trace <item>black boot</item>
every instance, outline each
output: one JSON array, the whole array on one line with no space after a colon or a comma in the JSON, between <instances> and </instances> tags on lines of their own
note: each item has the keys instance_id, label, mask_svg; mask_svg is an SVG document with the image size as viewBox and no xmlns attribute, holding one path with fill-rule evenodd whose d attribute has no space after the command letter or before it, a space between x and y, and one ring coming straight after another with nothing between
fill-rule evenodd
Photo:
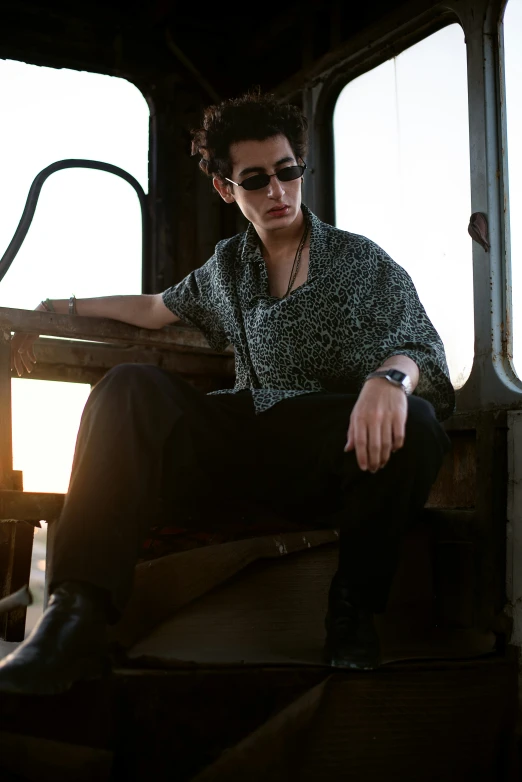
<instances>
[{"instance_id":1,"label":"black boot","mask_svg":"<svg viewBox=\"0 0 522 782\"><path fill-rule=\"evenodd\" d=\"M359 670L372 670L380 666L381 660L379 638L374 624L373 613L360 607L355 606L350 600L348 589L340 584L335 576L330 589L328 603L328 610L325 621L327 634L324 650L324 661L331 666Z\"/></svg>"},{"instance_id":2,"label":"black boot","mask_svg":"<svg viewBox=\"0 0 522 782\"><path fill-rule=\"evenodd\" d=\"M30 635L16 650L0 662L0 692L33 695L51 695L67 691L75 681L97 678L110 669L106 624L106 610L102 600L95 598L95 589L86 584L65 582L56 587L49 601L48 607Z\"/></svg>"}]
</instances>

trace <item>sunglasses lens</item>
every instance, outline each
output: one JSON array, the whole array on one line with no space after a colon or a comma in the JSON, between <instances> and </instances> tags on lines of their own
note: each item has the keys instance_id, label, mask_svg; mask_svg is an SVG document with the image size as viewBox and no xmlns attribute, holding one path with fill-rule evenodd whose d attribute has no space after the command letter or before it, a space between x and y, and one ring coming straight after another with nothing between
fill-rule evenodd
<instances>
[{"instance_id":1,"label":"sunglasses lens","mask_svg":"<svg viewBox=\"0 0 522 782\"><path fill-rule=\"evenodd\" d=\"M270 176L266 174L258 174L244 180L241 185L246 191L252 191L266 187L270 181ZM285 182L297 179L303 175L306 166L298 165L286 167L278 171L276 175L279 180Z\"/></svg>"},{"instance_id":2,"label":"sunglasses lens","mask_svg":"<svg viewBox=\"0 0 522 782\"><path fill-rule=\"evenodd\" d=\"M277 176L280 181L291 181L296 179L302 176L304 171L304 167L299 165L292 166L286 167L277 172Z\"/></svg>"},{"instance_id":3,"label":"sunglasses lens","mask_svg":"<svg viewBox=\"0 0 522 782\"><path fill-rule=\"evenodd\" d=\"M246 179L242 183L243 188L248 191L260 189L267 186L270 180L269 176L266 174L259 174Z\"/></svg>"}]
</instances>

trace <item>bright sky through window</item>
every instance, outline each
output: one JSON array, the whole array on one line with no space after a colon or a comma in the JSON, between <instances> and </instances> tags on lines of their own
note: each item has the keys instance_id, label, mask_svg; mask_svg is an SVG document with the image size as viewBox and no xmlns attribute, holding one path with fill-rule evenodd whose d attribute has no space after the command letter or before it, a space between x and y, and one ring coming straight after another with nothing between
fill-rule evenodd
<instances>
[{"instance_id":1,"label":"bright sky through window","mask_svg":"<svg viewBox=\"0 0 522 782\"><path fill-rule=\"evenodd\" d=\"M428 314L444 341L452 380L456 387L462 386L471 371L474 349L472 264L472 245L467 230L470 213L469 147L466 52L463 30L456 23L439 31L392 59L349 83L340 94L334 113L336 220L338 227L367 236L378 244L410 274Z\"/></svg>"},{"instance_id":2,"label":"bright sky through window","mask_svg":"<svg viewBox=\"0 0 522 782\"><path fill-rule=\"evenodd\" d=\"M0 254L5 251L19 222L33 178L51 162L67 158L96 159L119 166L133 175L147 191L149 109L140 90L125 80L97 74L33 66L13 61L0 61L0 102L4 119L0 133ZM95 171L69 170L53 174L44 184L31 228L9 272L0 284L0 306L33 309L42 298L68 298L72 293L80 297L141 292L141 219L138 199L132 187L113 175ZM26 379L13 381L13 432L15 469L23 469L25 490L66 492L77 428L90 387L84 385L47 383Z\"/></svg>"}]
</instances>

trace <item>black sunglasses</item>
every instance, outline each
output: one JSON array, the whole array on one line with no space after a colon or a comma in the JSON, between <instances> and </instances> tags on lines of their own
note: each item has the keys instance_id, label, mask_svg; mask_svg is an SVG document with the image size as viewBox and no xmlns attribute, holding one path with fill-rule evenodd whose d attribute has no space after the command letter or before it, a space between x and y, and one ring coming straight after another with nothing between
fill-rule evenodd
<instances>
[{"instance_id":1,"label":"black sunglasses","mask_svg":"<svg viewBox=\"0 0 522 782\"><path fill-rule=\"evenodd\" d=\"M225 177L225 180L237 186L242 187L247 191L251 191L261 189L269 185L271 177L276 176L280 182L285 182L292 181L302 177L306 168L306 164L304 163L301 165L296 165L285 167L281 169L273 174L269 175L265 173L255 175L246 179L242 183L238 183Z\"/></svg>"}]
</instances>

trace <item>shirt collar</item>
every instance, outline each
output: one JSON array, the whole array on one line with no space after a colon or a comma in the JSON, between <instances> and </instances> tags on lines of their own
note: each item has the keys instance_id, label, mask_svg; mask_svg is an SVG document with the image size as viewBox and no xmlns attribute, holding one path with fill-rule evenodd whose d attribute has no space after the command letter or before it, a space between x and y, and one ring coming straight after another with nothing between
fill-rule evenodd
<instances>
[{"instance_id":1,"label":"shirt collar","mask_svg":"<svg viewBox=\"0 0 522 782\"><path fill-rule=\"evenodd\" d=\"M259 237L252 223L249 222L247 229L244 235L241 253L241 258L244 263L264 263L264 261L259 244Z\"/></svg>"}]
</instances>

